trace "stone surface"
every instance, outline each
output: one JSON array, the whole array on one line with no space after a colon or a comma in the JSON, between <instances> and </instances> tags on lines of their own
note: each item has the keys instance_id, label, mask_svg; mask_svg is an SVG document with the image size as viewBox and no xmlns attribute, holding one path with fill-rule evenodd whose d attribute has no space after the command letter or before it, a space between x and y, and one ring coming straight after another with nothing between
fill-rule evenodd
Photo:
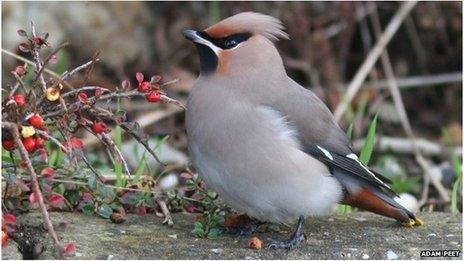
<instances>
[{"instance_id":1,"label":"stone surface","mask_svg":"<svg viewBox=\"0 0 464 261\"><path fill-rule=\"evenodd\" d=\"M149 214L143 217L128 214L126 223L114 224L107 220L94 216L88 216L78 213L51 213L52 221L57 227L58 233L64 243L72 242L76 244L76 251L69 258L76 259L385 259L389 258L408 259L420 259L420 250L437 249L462 249L462 216L445 213L421 213L420 216L426 225L412 229L402 227L392 220L364 212L356 212L345 215L337 215L323 219L311 219L306 222L305 229L308 240L299 248L293 251L264 249L254 250L246 248L249 237L224 236L214 240L196 238L189 233L193 227L194 216L185 214L175 214L173 217L175 224L173 228L162 225L162 219ZM255 234L266 243L272 238L284 239L289 236L291 228L283 228L281 233L260 233ZM2 249L2 259L13 259L20 258L14 242L8 242L8 246ZM17 218L31 223L41 223L40 213L31 213ZM47 235L43 238L46 249L41 258L53 258L53 248ZM67 226L62 226L64 221L69 222Z\"/></svg>"}]
</instances>

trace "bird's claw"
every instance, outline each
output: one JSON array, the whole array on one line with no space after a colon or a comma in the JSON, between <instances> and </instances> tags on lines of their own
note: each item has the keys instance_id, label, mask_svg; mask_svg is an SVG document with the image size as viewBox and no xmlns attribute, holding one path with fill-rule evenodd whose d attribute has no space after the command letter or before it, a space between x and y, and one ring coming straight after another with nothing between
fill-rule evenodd
<instances>
[{"instance_id":1,"label":"bird's claw","mask_svg":"<svg viewBox=\"0 0 464 261\"><path fill-rule=\"evenodd\" d=\"M272 249L283 249L292 250L298 247L302 242L306 240L306 235L302 234L297 234L299 235L295 235L292 239L288 240L280 241L274 241L268 244L267 247L267 248Z\"/></svg>"}]
</instances>

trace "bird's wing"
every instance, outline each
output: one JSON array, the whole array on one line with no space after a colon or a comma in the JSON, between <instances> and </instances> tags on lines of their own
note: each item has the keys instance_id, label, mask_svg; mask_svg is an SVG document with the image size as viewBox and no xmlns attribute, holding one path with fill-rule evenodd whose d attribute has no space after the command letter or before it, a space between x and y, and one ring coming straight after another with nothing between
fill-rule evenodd
<instances>
[{"instance_id":1,"label":"bird's wing","mask_svg":"<svg viewBox=\"0 0 464 261\"><path fill-rule=\"evenodd\" d=\"M340 176L335 175L338 180L346 187L350 186L349 182L357 182L366 183L379 188L385 189L388 194L395 195L388 184L389 180L379 174L372 171L361 163L351 149L351 143L335 121L333 115L327 107L315 94L299 85L291 80L286 94L273 101L273 107L284 115L289 123L296 129L298 138L302 146L302 150L316 158L328 166L332 170L337 170ZM344 179L344 175L351 176L347 179Z\"/></svg>"}]
</instances>

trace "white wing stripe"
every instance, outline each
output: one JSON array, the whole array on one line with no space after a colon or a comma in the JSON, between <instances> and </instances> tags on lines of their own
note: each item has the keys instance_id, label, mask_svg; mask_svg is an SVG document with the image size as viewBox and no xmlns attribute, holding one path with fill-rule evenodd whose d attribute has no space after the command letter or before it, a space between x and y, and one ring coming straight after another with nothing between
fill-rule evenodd
<instances>
[{"instance_id":1,"label":"white wing stripe","mask_svg":"<svg viewBox=\"0 0 464 261\"><path fill-rule=\"evenodd\" d=\"M325 156L331 160L334 160L332 154L331 156L330 152L323 148L318 145L317 144L317 148L324 153Z\"/></svg>"},{"instance_id":2,"label":"white wing stripe","mask_svg":"<svg viewBox=\"0 0 464 261\"><path fill-rule=\"evenodd\" d=\"M379 182L385 186L391 189L389 185L386 184L376 176L366 167L359 161L357 156L353 153L346 155L346 157L354 160L363 168L374 178Z\"/></svg>"}]
</instances>

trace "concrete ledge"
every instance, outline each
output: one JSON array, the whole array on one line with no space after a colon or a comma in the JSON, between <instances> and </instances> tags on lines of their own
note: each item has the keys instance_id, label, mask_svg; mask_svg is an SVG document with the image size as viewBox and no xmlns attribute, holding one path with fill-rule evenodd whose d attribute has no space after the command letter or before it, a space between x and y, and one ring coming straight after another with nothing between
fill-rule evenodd
<instances>
[{"instance_id":1,"label":"concrete ledge","mask_svg":"<svg viewBox=\"0 0 464 261\"><path fill-rule=\"evenodd\" d=\"M190 233L193 227L194 216L185 214L175 214L173 217L175 224L172 229L162 225L162 219L149 215L142 217L135 215L128 215L125 224L114 224L107 220L94 216L87 216L80 213L56 213L51 213L53 223L58 227L57 231L63 242L75 242L77 251L70 257L74 259L389 259L420 259L420 251L433 249L462 250L462 215L453 215L446 213L420 213L420 217L425 222L424 226L410 229L399 226L395 221L365 212L356 212L345 215L337 215L323 219L309 219L304 228L309 240L298 249L292 251L263 249L255 250L247 248L248 237L240 237L224 236L214 240L194 238ZM7 246L2 249L2 259L21 259L14 242L9 241ZM265 242L272 238L284 239L288 237L291 229L283 228L282 233L264 233L255 235ZM50 238L46 235L43 240L46 249L40 258L47 259L53 258ZM36 224L42 221L39 213L30 213L17 218ZM65 221L71 222L66 228L57 225Z\"/></svg>"}]
</instances>

